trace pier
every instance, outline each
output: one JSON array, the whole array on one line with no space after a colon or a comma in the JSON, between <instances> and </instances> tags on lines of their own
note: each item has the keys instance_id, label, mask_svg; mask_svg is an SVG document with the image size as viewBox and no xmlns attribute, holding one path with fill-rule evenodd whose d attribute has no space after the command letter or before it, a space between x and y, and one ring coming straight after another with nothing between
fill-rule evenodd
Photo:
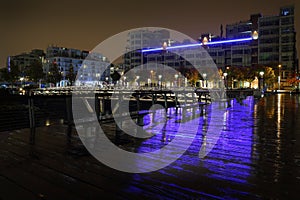
<instances>
[{"instance_id":1,"label":"pier","mask_svg":"<svg viewBox=\"0 0 300 200\"><path fill-rule=\"evenodd\" d=\"M297 151L299 135L297 131L300 127L296 127L289 131L281 129L281 144L271 133L267 134L261 131L267 129L262 121L274 122L273 116L265 116L273 107L277 105L276 101L297 101L296 97L291 100L289 96L278 97L275 95L256 101L252 96L245 97L241 105L236 99L232 100L232 107L228 108L223 121L218 124L208 124L211 119L210 111L212 104L207 105L208 112L198 117L199 131L192 144L185 154L169 166L156 172L141 174L134 174L119 172L104 165L98 161L87 152L79 139L75 129L70 130L71 137L66 137L69 124L52 122L47 126L36 126L35 144L30 143L31 130L28 128L2 132L0 149L1 161L0 174L2 199L16 199L20 198L33 199L96 199L100 198L129 199L141 198L150 199L156 198L171 199L222 199L226 198L251 199L272 199L297 198L299 183L299 152ZM127 140L116 145L127 151L142 152L158 148L169 143L173 137L180 137L184 133L177 133L173 131L179 125L178 121L182 116L182 112L176 113L176 107L169 108L169 120L163 130L148 140ZM207 128L222 126L223 130L215 147L203 160L198 157L199 148L208 142ZM103 123L102 127L107 133L107 137L114 141L116 128L115 123ZM289 112L293 104L289 103L285 110L289 119L294 119L299 113L299 109ZM151 129L151 119L148 115L145 119L145 128ZM256 109L256 117L252 118L254 109ZM137 163L142 167L148 163ZM157 119L163 116L157 114ZM91 133L96 130L90 129Z\"/></svg>"}]
</instances>

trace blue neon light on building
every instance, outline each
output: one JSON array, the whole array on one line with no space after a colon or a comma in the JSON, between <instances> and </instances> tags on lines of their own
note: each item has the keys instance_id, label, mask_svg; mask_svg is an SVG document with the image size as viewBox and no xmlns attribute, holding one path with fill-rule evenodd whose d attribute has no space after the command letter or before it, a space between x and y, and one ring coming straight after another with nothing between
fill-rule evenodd
<instances>
[{"instance_id":1,"label":"blue neon light on building","mask_svg":"<svg viewBox=\"0 0 300 200\"><path fill-rule=\"evenodd\" d=\"M175 46L167 47L166 50L176 49L185 48L201 46L205 46L221 44L233 43L242 42L252 41L254 39L251 37L247 37L249 38L233 39L229 40L225 40L219 41L209 42L204 45L203 43L191 44ZM163 50L162 46L161 48L160 46L159 48L145 49L142 50L142 53L146 52L150 52Z\"/></svg>"}]
</instances>

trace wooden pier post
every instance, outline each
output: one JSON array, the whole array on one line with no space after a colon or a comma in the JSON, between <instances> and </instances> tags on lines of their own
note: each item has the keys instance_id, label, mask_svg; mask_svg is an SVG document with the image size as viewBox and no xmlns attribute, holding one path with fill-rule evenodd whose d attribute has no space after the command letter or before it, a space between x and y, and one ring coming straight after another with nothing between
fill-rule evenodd
<instances>
[{"instance_id":1,"label":"wooden pier post","mask_svg":"<svg viewBox=\"0 0 300 200\"><path fill-rule=\"evenodd\" d=\"M98 121L100 118L100 113L101 115L100 110L100 101L99 96L96 92L95 97L95 110L97 118Z\"/></svg>"},{"instance_id":2,"label":"wooden pier post","mask_svg":"<svg viewBox=\"0 0 300 200\"><path fill-rule=\"evenodd\" d=\"M99 117L101 120L101 118L104 114L104 97L103 96L99 98Z\"/></svg>"},{"instance_id":3,"label":"wooden pier post","mask_svg":"<svg viewBox=\"0 0 300 200\"><path fill-rule=\"evenodd\" d=\"M168 110L167 97L167 93L162 94L164 95L164 105L166 113L166 115Z\"/></svg>"},{"instance_id":4,"label":"wooden pier post","mask_svg":"<svg viewBox=\"0 0 300 200\"><path fill-rule=\"evenodd\" d=\"M67 140L69 144L71 143L72 131L73 122L72 113L72 97L67 95L66 98L66 106L67 126L68 126L67 129Z\"/></svg>"},{"instance_id":5,"label":"wooden pier post","mask_svg":"<svg viewBox=\"0 0 300 200\"><path fill-rule=\"evenodd\" d=\"M142 126L144 125L144 120L143 118L144 116L140 114L140 95L138 94L136 95L137 109L137 125Z\"/></svg>"},{"instance_id":6,"label":"wooden pier post","mask_svg":"<svg viewBox=\"0 0 300 200\"><path fill-rule=\"evenodd\" d=\"M28 98L29 114L30 130L30 144L34 145L35 143L35 130L36 126L35 122L34 107L34 103L33 94L31 90L30 89Z\"/></svg>"},{"instance_id":7,"label":"wooden pier post","mask_svg":"<svg viewBox=\"0 0 300 200\"><path fill-rule=\"evenodd\" d=\"M120 120L119 126L117 122L115 123L116 129L115 136L115 140L117 144L120 142L122 133L122 121ZM119 96L118 101L119 101L118 105L119 105L117 112L118 113L117 115L121 117L121 110L120 105L121 107L121 103L123 100L123 95L121 91L119 91Z\"/></svg>"},{"instance_id":8,"label":"wooden pier post","mask_svg":"<svg viewBox=\"0 0 300 200\"><path fill-rule=\"evenodd\" d=\"M175 111L177 115L178 113L178 95L179 94L175 93Z\"/></svg>"},{"instance_id":9,"label":"wooden pier post","mask_svg":"<svg viewBox=\"0 0 300 200\"><path fill-rule=\"evenodd\" d=\"M152 96L152 105L156 104L155 103L155 93L153 91Z\"/></svg>"}]
</instances>

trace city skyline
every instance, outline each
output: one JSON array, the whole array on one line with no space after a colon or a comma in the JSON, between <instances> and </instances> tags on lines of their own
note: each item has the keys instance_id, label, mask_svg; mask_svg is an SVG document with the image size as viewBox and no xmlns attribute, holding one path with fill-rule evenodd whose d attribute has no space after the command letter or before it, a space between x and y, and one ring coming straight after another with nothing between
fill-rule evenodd
<instances>
[{"instance_id":1,"label":"city skyline","mask_svg":"<svg viewBox=\"0 0 300 200\"><path fill-rule=\"evenodd\" d=\"M260 13L264 16L273 15L278 15L280 6L295 5L296 31L299 33L297 23L298 13L298 5L295 0L281 1L266 1L262 2L255 0L248 2L233 1L219 2L219 6L213 7L197 1L190 1L184 4L180 4L169 1L160 2L152 1L150 5L138 3L137 1L130 1L130 3L112 1L108 2L85 1L85 2L63 1L64 2L53 1L49 4L42 4L35 0L28 2L19 2L15 1L5 2L1 2L0 14L1 16L0 25L7 28L2 30L0 57L0 68L5 66L7 56L18 54L29 51L36 48L45 50L48 45L55 45L81 49L90 50L104 40L120 32L137 27L155 26L172 29L179 31L195 39L199 37L201 33L210 32L216 35L220 35L220 26L222 23L225 30L227 25L241 21L248 20L251 14ZM299 57L299 35L298 33L297 39L298 59ZM234 13L229 11L234 9Z\"/></svg>"}]
</instances>

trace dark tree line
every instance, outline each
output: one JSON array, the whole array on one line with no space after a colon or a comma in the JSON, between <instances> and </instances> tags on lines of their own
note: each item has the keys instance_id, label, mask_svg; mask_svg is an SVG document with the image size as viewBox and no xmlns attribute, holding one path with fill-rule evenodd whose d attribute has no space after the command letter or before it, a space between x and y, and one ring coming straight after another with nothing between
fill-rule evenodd
<instances>
[{"instance_id":1,"label":"dark tree line","mask_svg":"<svg viewBox=\"0 0 300 200\"><path fill-rule=\"evenodd\" d=\"M1 76L2 81L5 81L11 83L17 82L21 79L19 78L25 78L30 81L37 82L42 79L44 78L42 63L38 61L34 61L30 66L27 66L21 69L12 62L10 64L10 68L3 68L0 70Z\"/></svg>"},{"instance_id":2,"label":"dark tree line","mask_svg":"<svg viewBox=\"0 0 300 200\"><path fill-rule=\"evenodd\" d=\"M55 84L60 81L61 81L63 77L56 63L50 64L48 73L44 73L43 70L43 66L41 62L39 61L34 61L30 66L26 66L21 69L12 62L10 64L10 68L4 68L0 69L0 81L8 82L12 85L14 83L19 82L21 78L27 79L25 80L37 83L41 80L43 82L51 83ZM71 65L68 72L67 73L65 78L69 81L70 85L74 84L76 78L76 74L74 73L74 69L73 65Z\"/></svg>"}]
</instances>

